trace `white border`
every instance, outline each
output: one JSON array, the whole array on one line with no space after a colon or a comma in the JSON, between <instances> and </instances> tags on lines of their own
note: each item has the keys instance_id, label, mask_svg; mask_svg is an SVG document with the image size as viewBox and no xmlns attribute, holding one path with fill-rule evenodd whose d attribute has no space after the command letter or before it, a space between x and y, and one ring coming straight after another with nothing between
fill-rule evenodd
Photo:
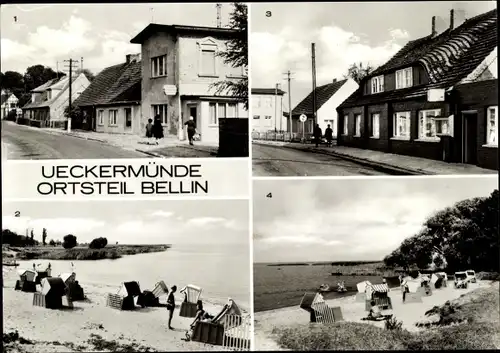
<instances>
[{"instance_id":1,"label":"white border","mask_svg":"<svg viewBox=\"0 0 500 353\"><path fill-rule=\"evenodd\" d=\"M309 180L313 181L318 180L352 180L361 179L359 180L388 179L395 180L400 179L404 180L428 178L444 178L448 179L459 178L490 178L495 177L499 178L499 174L494 171L489 174L451 174L429 175L399 175L395 176L391 175L371 176L283 176L275 177L268 176L252 177L253 181L275 181L283 179L284 181L303 180Z\"/></svg>"}]
</instances>

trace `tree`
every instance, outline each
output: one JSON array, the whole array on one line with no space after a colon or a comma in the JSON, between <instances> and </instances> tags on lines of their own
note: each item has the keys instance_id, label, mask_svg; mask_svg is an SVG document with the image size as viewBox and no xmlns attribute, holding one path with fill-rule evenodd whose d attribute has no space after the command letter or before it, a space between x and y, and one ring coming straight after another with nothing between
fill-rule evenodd
<instances>
[{"instance_id":1,"label":"tree","mask_svg":"<svg viewBox=\"0 0 500 353\"><path fill-rule=\"evenodd\" d=\"M24 80L23 75L17 72L13 71L6 71L3 75L1 84L2 88L7 90L13 93L16 89L20 90L19 89L23 90L24 88Z\"/></svg>"},{"instance_id":2,"label":"tree","mask_svg":"<svg viewBox=\"0 0 500 353\"><path fill-rule=\"evenodd\" d=\"M68 249L75 248L73 247L77 246L77 239L74 235L70 234L64 236L62 246L64 247L62 248Z\"/></svg>"},{"instance_id":3,"label":"tree","mask_svg":"<svg viewBox=\"0 0 500 353\"><path fill-rule=\"evenodd\" d=\"M244 73L242 78L235 80L227 80L219 81L211 85L211 88L215 88L216 94L228 94L239 99L245 105L245 109L248 109L248 77L247 73L248 61L248 24L247 5L240 3L233 3L234 9L230 16L229 28L233 29L236 32L233 38L227 42L226 50L218 52L217 56L222 58L224 63L234 68L243 68Z\"/></svg>"},{"instance_id":4,"label":"tree","mask_svg":"<svg viewBox=\"0 0 500 353\"><path fill-rule=\"evenodd\" d=\"M359 84L363 79L374 71L374 67L370 66L370 64L367 64L365 68L361 62L358 66L355 62L348 68L348 71L346 75L344 75L344 78L351 78L356 82Z\"/></svg>"},{"instance_id":5,"label":"tree","mask_svg":"<svg viewBox=\"0 0 500 353\"><path fill-rule=\"evenodd\" d=\"M13 246L18 246L22 247L29 246L38 245L37 241L27 236L17 234L17 233L13 232L8 229L4 229L3 231L2 229L2 236L1 240L2 244L7 244Z\"/></svg>"},{"instance_id":6,"label":"tree","mask_svg":"<svg viewBox=\"0 0 500 353\"><path fill-rule=\"evenodd\" d=\"M56 246L56 242L52 239L49 241L49 245L52 246Z\"/></svg>"},{"instance_id":7,"label":"tree","mask_svg":"<svg viewBox=\"0 0 500 353\"><path fill-rule=\"evenodd\" d=\"M81 118L82 117L82 113L81 109L77 106L72 105L71 110L71 114L69 110L69 105L65 107L64 111L64 115L66 118L70 118L75 121Z\"/></svg>"},{"instance_id":8,"label":"tree","mask_svg":"<svg viewBox=\"0 0 500 353\"><path fill-rule=\"evenodd\" d=\"M34 240L34 231L35 230L31 229L30 236L31 240Z\"/></svg>"},{"instance_id":9,"label":"tree","mask_svg":"<svg viewBox=\"0 0 500 353\"><path fill-rule=\"evenodd\" d=\"M82 73L85 74L86 78L91 82L94 80L95 76L89 69L77 69L75 73L75 77Z\"/></svg>"},{"instance_id":10,"label":"tree","mask_svg":"<svg viewBox=\"0 0 500 353\"><path fill-rule=\"evenodd\" d=\"M103 237L93 239L90 243L89 246L90 249L101 249L105 247L108 243L107 239Z\"/></svg>"},{"instance_id":11,"label":"tree","mask_svg":"<svg viewBox=\"0 0 500 353\"><path fill-rule=\"evenodd\" d=\"M43 227L42 236L42 242L45 247L46 244L47 232L45 227L44 229Z\"/></svg>"}]
</instances>

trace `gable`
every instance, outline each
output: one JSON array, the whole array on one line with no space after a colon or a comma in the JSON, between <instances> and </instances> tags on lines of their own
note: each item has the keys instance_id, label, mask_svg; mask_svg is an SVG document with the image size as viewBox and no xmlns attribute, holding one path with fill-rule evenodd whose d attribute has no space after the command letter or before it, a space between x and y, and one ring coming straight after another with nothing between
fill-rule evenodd
<instances>
[{"instance_id":1,"label":"gable","mask_svg":"<svg viewBox=\"0 0 500 353\"><path fill-rule=\"evenodd\" d=\"M316 108L317 112L348 80L344 80L338 81L325 85L317 87L315 91L316 95ZM313 114L313 92L311 92L292 110L292 115L309 114Z\"/></svg>"},{"instance_id":2,"label":"gable","mask_svg":"<svg viewBox=\"0 0 500 353\"><path fill-rule=\"evenodd\" d=\"M489 55L466 77L459 83L468 83L487 80L494 79L498 79L498 74L497 51L497 47L495 47Z\"/></svg>"}]
</instances>

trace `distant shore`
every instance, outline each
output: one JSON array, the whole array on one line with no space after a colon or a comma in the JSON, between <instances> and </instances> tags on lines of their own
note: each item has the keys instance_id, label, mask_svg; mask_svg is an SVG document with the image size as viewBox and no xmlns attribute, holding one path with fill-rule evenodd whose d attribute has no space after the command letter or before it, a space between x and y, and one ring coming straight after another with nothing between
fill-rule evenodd
<instances>
[{"instance_id":1,"label":"distant shore","mask_svg":"<svg viewBox=\"0 0 500 353\"><path fill-rule=\"evenodd\" d=\"M172 245L108 245L102 249L91 249L86 246L80 246L70 249L65 249L59 246L43 246L21 247L15 247L3 246L2 253L4 258L23 260L43 259L50 260L90 260L113 259L117 259L123 256L147 253L167 251Z\"/></svg>"}]
</instances>

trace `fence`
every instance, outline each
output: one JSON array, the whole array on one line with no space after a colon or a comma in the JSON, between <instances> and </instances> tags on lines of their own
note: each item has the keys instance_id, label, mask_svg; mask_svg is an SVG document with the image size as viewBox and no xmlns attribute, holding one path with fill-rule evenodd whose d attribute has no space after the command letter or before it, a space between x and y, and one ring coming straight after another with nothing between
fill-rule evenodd
<instances>
[{"instance_id":1,"label":"fence","mask_svg":"<svg viewBox=\"0 0 500 353\"><path fill-rule=\"evenodd\" d=\"M278 132L273 131L263 132L258 132L254 131L251 135L253 140L260 140L282 142L299 142L310 143L314 142L313 134L309 133L302 135L302 133ZM337 140L334 138L332 142L333 146L337 144ZM326 139L323 138L321 142L323 144L327 143Z\"/></svg>"},{"instance_id":2,"label":"fence","mask_svg":"<svg viewBox=\"0 0 500 353\"><path fill-rule=\"evenodd\" d=\"M224 327L224 332L222 346L223 350L244 351L250 350L250 345L252 333L251 332L251 319L249 315L244 317L237 315L231 314L225 316L221 322Z\"/></svg>"}]
</instances>

